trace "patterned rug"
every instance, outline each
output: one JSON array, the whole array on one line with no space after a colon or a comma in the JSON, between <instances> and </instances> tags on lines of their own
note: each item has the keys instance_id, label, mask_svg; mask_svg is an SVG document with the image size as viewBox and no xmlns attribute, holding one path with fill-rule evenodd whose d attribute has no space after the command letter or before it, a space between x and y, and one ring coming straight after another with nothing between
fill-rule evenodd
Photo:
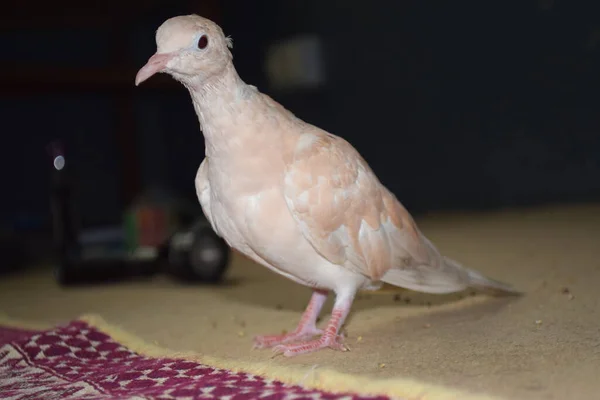
<instances>
[{"instance_id":1,"label":"patterned rug","mask_svg":"<svg viewBox=\"0 0 600 400\"><path fill-rule=\"evenodd\" d=\"M49 330L28 330L7 326L0 326L0 399L209 399L214 398L235 400L250 399L315 399L387 399L393 397L341 393L337 390L322 390L291 384L250 373L224 369L188 359L176 357L155 357L135 352L85 320L78 320ZM430 396L410 396L410 399L423 398L474 398L470 396Z\"/></svg>"}]
</instances>

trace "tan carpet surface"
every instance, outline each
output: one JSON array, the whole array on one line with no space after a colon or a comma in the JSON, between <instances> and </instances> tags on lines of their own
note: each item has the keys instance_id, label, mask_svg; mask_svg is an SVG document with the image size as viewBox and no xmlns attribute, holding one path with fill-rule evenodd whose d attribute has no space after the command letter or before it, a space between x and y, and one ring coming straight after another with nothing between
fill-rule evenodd
<instances>
[{"instance_id":1,"label":"tan carpet surface","mask_svg":"<svg viewBox=\"0 0 600 400\"><path fill-rule=\"evenodd\" d=\"M271 358L270 350L252 350L252 335L293 329L310 296L310 291L238 256L234 258L227 283L219 287L189 286L176 283L162 277L146 282L64 289L56 286L50 271L42 270L0 280L0 311L13 318L55 324L94 313L144 339L175 350L191 350L213 356L311 368L330 367L340 371L378 377L404 377L517 399L588 399L600 397L600 206L554 207L489 213L437 214L417 219L421 229L447 255L494 278L508 282L527 292L523 298L497 299L466 294L443 296L427 295L386 287L381 292L359 295L347 326L349 353L326 351L289 359L282 357Z\"/></svg>"}]
</instances>

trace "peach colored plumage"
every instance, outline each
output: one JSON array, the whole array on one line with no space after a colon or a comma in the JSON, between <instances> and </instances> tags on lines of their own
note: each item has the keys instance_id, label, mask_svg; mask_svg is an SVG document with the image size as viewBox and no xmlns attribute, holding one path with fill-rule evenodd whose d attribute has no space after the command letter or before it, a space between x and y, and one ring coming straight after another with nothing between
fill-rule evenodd
<instances>
[{"instance_id":1,"label":"peach colored plumage","mask_svg":"<svg viewBox=\"0 0 600 400\"><path fill-rule=\"evenodd\" d=\"M230 49L232 42L214 22L196 15L172 17L160 26L156 34L157 51L136 75L136 86L156 73L165 72L184 85L190 93L205 139L206 155L198 170L195 183L199 201L214 230L231 246L258 263L297 282L313 288L313 296L296 330L284 335L255 337L255 347L272 347L288 357L324 348L345 349L339 333L358 289L375 290L384 282L409 289L432 293L456 292L471 287L517 294L510 286L491 280L441 255L435 247L419 230L409 213L389 190L383 186L365 161L347 141L301 120L255 87L244 83L235 70ZM324 331L316 328L316 321L327 295L331 290L336 296L331 318Z\"/></svg>"}]
</instances>

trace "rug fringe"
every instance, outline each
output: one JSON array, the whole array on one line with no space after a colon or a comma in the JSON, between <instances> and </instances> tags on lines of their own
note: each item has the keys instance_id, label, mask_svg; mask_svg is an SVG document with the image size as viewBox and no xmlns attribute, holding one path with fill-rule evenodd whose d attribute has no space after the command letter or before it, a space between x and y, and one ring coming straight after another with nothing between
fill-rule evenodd
<instances>
[{"instance_id":1,"label":"rug fringe","mask_svg":"<svg viewBox=\"0 0 600 400\"><path fill-rule=\"evenodd\" d=\"M407 400L500 400L500 398L488 395L471 393L438 385L428 384L409 378L379 379L344 373L329 369L316 367L306 368L291 367L264 363L252 363L244 361L223 359L197 353L171 350L148 342L118 326L110 324L97 314L86 314L77 319L90 325L110 336L116 341L133 351L144 356L155 358L177 358L198 362L211 367L238 372L248 373L294 385L335 393L349 392L359 395L382 395ZM10 318L4 314L0 314L0 324L17 328L40 330L49 329L48 325L17 320Z\"/></svg>"}]
</instances>

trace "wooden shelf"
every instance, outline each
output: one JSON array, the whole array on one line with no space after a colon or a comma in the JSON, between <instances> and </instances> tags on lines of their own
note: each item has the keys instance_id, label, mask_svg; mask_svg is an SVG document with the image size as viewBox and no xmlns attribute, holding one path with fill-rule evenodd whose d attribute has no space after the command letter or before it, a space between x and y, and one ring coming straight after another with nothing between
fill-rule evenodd
<instances>
[{"instance_id":1,"label":"wooden shelf","mask_svg":"<svg viewBox=\"0 0 600 400\"><path fill-rule=\"evenodd\" d=\"M140 163L136 142L137 125L134 116L134 94L139 91L152 90L185 90L183 86L165 74L158 74L138 87L134 84L136 73L141 66L133 65L124 37L134 22L142 20L158 11L167 4L169 0L107 0L96 4L77 0L58 0L51 2L36 0L5 0L0 7L0 31L37 29L42 30L85 28L102 28L111 44L112 53L108 59L109 66L97 68L45 65L39 63L21 64L3 64L0 68L0 93L6 96L27 97L37 94L102 92L113 97L117 121L115 128L121 159L121 179L124 204L128 204L139 194L141 187ZM189 13L197 13L220 23L220 0L180 0L181 6L185 5Z\"/></svg>"},{"instance_id":2,"label":"wooden shelf","mask_svg":"<svg viewBox=\"0 0 600 400\"><path fill-rule=\"evenodd\" d=\"M157 74L138 87L133 83L138 69L127 67L88 68L74 67L57 67L39 66L35 67L27 66L14 66L10 68L0 68L0 91L26 95L30 95L35 92L76 91L125 91L137 89L141 90L150 89L171 90L182 89L181 85L165 74Z\"/></svg>"},{"instance_id":3,"label":"wooden shelf","mask_svg":"<svg viewBox=\"0 0 600 400\"><path fill-rule=\"evenodd\" d=\"M51 29L103 27L125 24L151 12L167 2L166 0L131 0L127 1L105 0L99 3L85 2L78 0L57 0L53 2L30 0L3 0L0 16L0 30L23 29Z\"/></svg>"}]
</instances>

